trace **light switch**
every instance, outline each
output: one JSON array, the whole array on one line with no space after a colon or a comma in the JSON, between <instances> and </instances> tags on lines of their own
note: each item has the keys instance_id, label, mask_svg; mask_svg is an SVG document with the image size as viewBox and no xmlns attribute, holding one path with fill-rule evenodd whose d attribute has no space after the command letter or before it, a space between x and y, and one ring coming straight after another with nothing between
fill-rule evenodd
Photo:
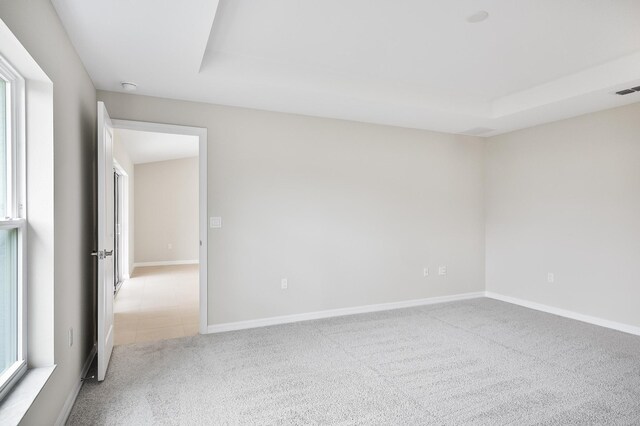
<instances>
[{"instance_id":1,"label":"light switch","mask_svg":"<svg viewBox=\"0 0 640 426\"><path fill-rule=\"evenodd\" d=\"M210 217L210 228L222 228L222 218L220 217Z\"/></svg>"}]
</instances>

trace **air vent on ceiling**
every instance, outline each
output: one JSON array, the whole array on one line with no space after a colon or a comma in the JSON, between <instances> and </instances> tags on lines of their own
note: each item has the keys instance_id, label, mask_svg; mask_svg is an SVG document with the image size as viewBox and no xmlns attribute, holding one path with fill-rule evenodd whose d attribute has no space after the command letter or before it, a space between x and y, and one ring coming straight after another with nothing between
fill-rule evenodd
<instances>
[{"instance_id":1,"label":"air vent on ceiling","mask_svg":"<svg viewBox=\"0 0 640 426\"><path fill-rule=\"evenodd\" d=\"M640 92L640 86L636 86L628 89L621 90L616 92L617 95L626 95L637 92Z\"/></svg>"},{"instance_id":2,"label":"air vent on ceiling","mask_svg":"<svg viewBox=\"0 0 640 426\"><path fill-rule=\"evenodd\" d=\"M482 127L477 127L475 128L469 129L460 133L473 136L478 136L494 131L495 129L488 128Z\"/></svg>"}]
</instances>

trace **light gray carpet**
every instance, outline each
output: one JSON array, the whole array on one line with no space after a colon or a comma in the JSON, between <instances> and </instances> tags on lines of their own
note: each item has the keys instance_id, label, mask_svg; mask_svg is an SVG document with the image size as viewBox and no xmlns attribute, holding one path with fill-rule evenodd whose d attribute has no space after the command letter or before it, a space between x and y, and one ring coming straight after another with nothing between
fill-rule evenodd
<instances>
[{"instance_id":1,"label":"light gray carpet","mask_svg":"<svg viewBox=\"0 0 640 426\"><path fill-rule=\"evenodd\" d=\"M602 424L640 425L640 337L634 336L488 299L474 300L233 332L116 347L105 382L88 382L83 386L69 420L70 425L198 425L287 425L291 424L382 425L540 424L575 425Z\"/></svg>"}]
</instances>

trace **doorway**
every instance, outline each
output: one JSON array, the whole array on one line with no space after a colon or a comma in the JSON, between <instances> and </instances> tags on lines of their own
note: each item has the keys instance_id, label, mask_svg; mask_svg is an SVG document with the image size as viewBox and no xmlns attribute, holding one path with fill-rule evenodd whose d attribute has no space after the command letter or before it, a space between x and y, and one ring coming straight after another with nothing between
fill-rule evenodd
<instances>
[{"instance_id":1,"label":"doorway","mask_svg":"<svg viewBox=\"0 0 640 426\"><path fill-rule=\"evenodd\" d=\"M206 171L203 167L206 157L206 134L204 129L149 123L114 120L114 278L116 289L114 296L114 345L121 345L188 336L207 331L206 294Z\"/></svg>"}]
</instances>

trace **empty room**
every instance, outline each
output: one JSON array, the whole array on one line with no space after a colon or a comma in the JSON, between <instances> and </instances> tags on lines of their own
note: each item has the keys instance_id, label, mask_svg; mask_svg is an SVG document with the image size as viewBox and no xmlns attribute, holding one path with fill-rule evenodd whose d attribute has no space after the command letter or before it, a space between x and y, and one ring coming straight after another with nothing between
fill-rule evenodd
<instances>
[{"instance_id":1,"label":"empty room","mask_svg":"<svg viewBox=\"0 0 640 426\"><path fill-rule=\"evenodd\" d=\"M640 425L640 0L437 0L371 1L217 0L168 1L1 0L0 4L0 425Z\"/></svg>"}]
</instances>

